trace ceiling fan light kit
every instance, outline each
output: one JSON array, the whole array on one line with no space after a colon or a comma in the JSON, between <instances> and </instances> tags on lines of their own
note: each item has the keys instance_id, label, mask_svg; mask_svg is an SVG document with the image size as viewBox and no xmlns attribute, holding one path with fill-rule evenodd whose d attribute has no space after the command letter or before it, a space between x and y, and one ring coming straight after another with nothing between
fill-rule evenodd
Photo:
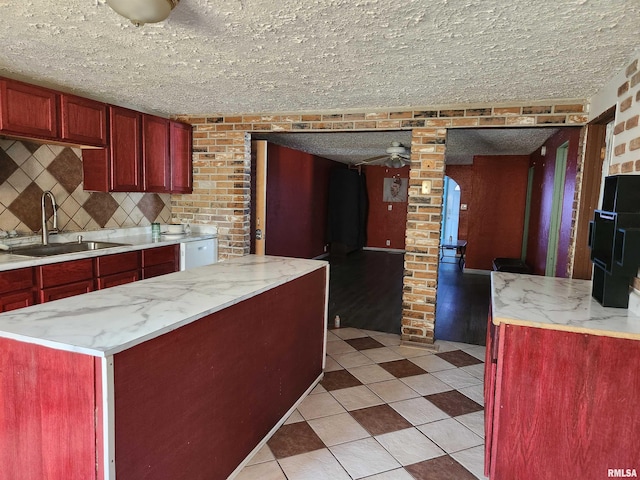
<instances>
[{"instance_id":1,"label":"ceiling fan light kit","mask_svg":"<svg viewBox=\"0 0 640 480\"><path fill-rule=\"evenodd\" d=\"M364 165L371 164L382 159L386 159L381 164L388 168L400 168L410 164L410 151L400 143L394 141L386 150L386 155L378 156L367 159L360 162L356 165Z\"/></svg>"},{"instance_id":2,"label":"ceiling fan light kit","mask_svg":"<svg viewBox=\"0 0 640 480\"><path fill-rule=\"evenodd\" d=\"M134 25L139 26L149 23L155 23L163 21L168 18L171 12L179 2L181 0L107 0L107 4L116 12L122 16L130 20Z\"/></svg>"}]
</instances>

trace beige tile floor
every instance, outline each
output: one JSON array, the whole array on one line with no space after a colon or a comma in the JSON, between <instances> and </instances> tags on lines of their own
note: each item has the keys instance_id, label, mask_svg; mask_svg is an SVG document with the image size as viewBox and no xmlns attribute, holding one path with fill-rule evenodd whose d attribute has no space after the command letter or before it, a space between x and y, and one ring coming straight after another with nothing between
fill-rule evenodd
<instances>
[{"instance_id":1,"label":"beige tile floor","mask_svg":"<svg viewBox=\"0 0 640 480\"><path fill-rule=\"evenodd\" d=\"M485 347L461 343L436 341L438 352L402 346L398 335L348 328L328 331L327 358L324 381L311 392L278 431L239 474L236 480L331 480L350 479L405 480L483 479L484 432L483 405L483 374Z\"/></svg>"}]
</instances>

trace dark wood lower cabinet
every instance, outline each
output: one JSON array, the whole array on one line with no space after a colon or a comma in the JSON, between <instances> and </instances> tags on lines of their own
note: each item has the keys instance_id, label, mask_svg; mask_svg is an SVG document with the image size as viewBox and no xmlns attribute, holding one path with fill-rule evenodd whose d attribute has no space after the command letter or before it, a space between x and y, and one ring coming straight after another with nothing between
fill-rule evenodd
<instances>
[{"instance_id":1,"label":"dark wood lower cabinet","mask_svg":"<svg viewBox=\"0 0 640 480\"><path fill-rule=\"evenodd\" d=\"M100 289L108 288L116 286L134 282L140 280L140 276L138 270L133 271L123 272L103 277L97 279L97 288Z\"/></svg>"},{"instance_id":2,"label":"dark wood lower cabinet","mask_svg":"<svg viewBox=\"0 0 640 480\"><path fill-rule=\"evenodd\" d=\"M150 249L142 250L142 278L145 279L174 272L179 269L179 245L171 245Z\"/></svg>"},{"instance_id":3,"label":"dark wood lower cabinet","mask_svg":"<svg viewBox=\"0 0 640 480\"><path fill-rule=\"evenodd\" d=\"M489 324L485 369L485 473L493 480L534 479L538 480L567 479L597 480L611 476L608 471L618 469L640 469L640 450L638 446L640 427L640 411L637 407L640 394L640 341L623 338L506 324L494 325Z\"/></svg>"},{"instance_id":4,"label":"dark wood lower cabinet","mask_svg":"<svg viewBox=\"0 0 640 480\"><path fill-rule=\"evenodd\" d=\"M64 298L75 296L90 292L94 290L94 283L92 279L82 281L48 288L40 290L40 303L43 303Z\"/></svg>"},{"instance_id":5,"label":"dark wood lower cabinet","mask_svg":"<svg viewBox=\"0 0 640 480\"><path fill-rule=\"evenodd\" d=\"M179 269L179 245L169 245L147 249L63 262L0 272L0 312L7 311L90 292L96 289L102 289L125 284L174 272Z\"/></svg>"},{"instance_id":6,"label":"dark wood lower cabinet","mask_svg":"<svg viewBox=\"0 0 640 480\"><path fill-rule=\"evenodd\" d=\"M5 312L29 306L34 304L35 294L33 289L26 290L0 295L0 312Z\"/></svg>"},{"instance_id":7,"label":"dark wood lower cabinet","mask_svg":"<svg viewBox=\"0 0 640 480\"><path fill-rule=\"evenodd\" d=\"M32 268L23 268L4 272L0 272L0 312L4 312L33 305L35 302L35 286L34 273Z\"/></svg>"},{"instance_id":8,"label":"dark wood lower cabinet","mask_svg":"<svg viewBox=\"0 0 640 480\"><path fill-rule=\"evenodd\" d=\"M36 272L37 284L39 291L39 302L42 303L90 292L94 290L93 267L93 259L88 258L40 266L36 267Z\"/></svg>"}]
</instances>

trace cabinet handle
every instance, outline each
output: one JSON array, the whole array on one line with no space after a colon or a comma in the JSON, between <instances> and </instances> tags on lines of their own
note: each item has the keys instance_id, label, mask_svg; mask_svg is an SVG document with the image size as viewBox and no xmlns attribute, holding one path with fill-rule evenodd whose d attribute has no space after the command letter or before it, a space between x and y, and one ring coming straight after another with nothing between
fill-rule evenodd
<instances>
[{"instance_id":1,"label":"cabinet handle","mask_svg":"<svg viewBox=\"0 0 640 480\"><path fill-rule=\"evenodd\" d=\"M607 220L615 220L616 217L615 214L610 214L602 212L600 212L600 217Z\"/></svg>"}]
</instances>

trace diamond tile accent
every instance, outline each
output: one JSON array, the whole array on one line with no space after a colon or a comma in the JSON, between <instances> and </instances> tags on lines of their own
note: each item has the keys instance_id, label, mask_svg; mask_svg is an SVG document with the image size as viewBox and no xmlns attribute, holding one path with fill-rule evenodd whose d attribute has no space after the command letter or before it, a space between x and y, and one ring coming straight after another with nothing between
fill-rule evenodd
<instances>
[{"instance_id":1,"label":"diamond tile accent","mask_svg":"<svg viewBox=\"0 0 640 480\"><path fill-rule=\"evenodd\" d=\"M426 371L410 361L405 359L388 362L380 363L379 365L393 375L398 378L400 378L418 375L422 375L428 373Z\"/></svg>"},{"instance_id":2,"label":"diamond tile accent","mask_svg":"<svg viewBox=\"0 0 640 480\"><path fill-rule=\"evenodd\" d=\"M165 206L165 204L157 193L145 193L140 200L137 205L137 206L140 211L149 222L153 222L160 214Z\"/></svg>"},{"instance_id":3,"label":"diamond tile accent","mask_svg":"<svg viewBox=\"0 0 640 480\"><path fill-rule=\"evenodd\" d=\"M321 384L325 389L329 391L351 387L363 384L354 376L346 370L336 370L338 371L326 372L322 381Z\"/></svg>"},{"instance_id":4,"label":"diamond tile accent","mask_svg":"<svg viewBox=\"0 0 640 480\"><path fill-rule=\"evenodd\" d=\"M0 183L4 183L19 167L9 155L2 150L0 150Z\"/></svg>"},{"instance_id":5,"label":"diamond tile accent","mask_svg":"<svg viewBox=\"0 0 640 480\"><path fill-rule=\"evenodd\" d=\"M98 224L98 225L103 228L118 208L117 202L107 193L95 192L90 197L84 204L83 207Z\"/></svg>"},{"instance_id":6,"label":"diamond tile accent","mask_svg":"<svg viewBox=\"0 0 640 480\"><path fill-rule=\"evenodd\" d=\"M51 174L64 188L69 194L73 193L83 180L82 173L82 164L80 160L73 152L70 148L66 148L48 165L48 170Z\"/></svg>"},{"instance_id":7,"label":"diamond tile accent","mask_svg":"<svg viewBox=\"0 0 640 480\"><path fill-rule=\"evenodd\" d=\"M453 417L483 410L483 407L463 394L455 390L439 393L428 395L425 398L449 415Z\"/></svg>"},{"instance_id":8,"label":"diamond tile accent","mask_svg":"<svg viewBox=\"0 0 640 480\"><path fill-rule=\"evenodd\" d=\"M484 363L482 361L475 357L461 350L455 350L453 351L437 353L435 355L456 366L457 367L462 367Z\"/></svg>"},{"instance_id":9,"label":"diamond tile accent","mask_svg":"<svg viewBox=\"0 0 640 480\"><path fill-rule=\"evenodd\" d=\"M307 422L300 422L281 426L278 430L267 443L274 456L279 459L308 452L325 448L324 444Z\"/></svg>"},{"instance_id":10,"label":"diamond tile accent","mask_svg":"<svg viewBox=\"0 0 640 480\"><path fill-rule=\"evenodd\" d=\"M37 184L31 183L25 190L21 192L17 198L10 204L8 208L21 222L27 226L30 232L38 232L41 228L41 197L43 192ZM47 208L49 208L49 202L47 202ZM51 214L49 211L47 217Z\"/></svg>"},{"instance_id":11,"label":"diamond tile accent","mask_svg":"<svg viewBox=\"0 0 640 480\"><path fill-rule=\"evenodd\" d=\"M378 348L384 347L384 345L374 339L370 337L365 337L361 338L355 338L344 340L357 350L362 350Z\"/></svg>"},{"instance_id":12,"label":"diamond tile accent","mask_svg":"<svg viewBox=\"0 0 640 480\"><path fill-rule=\"evenodd\" d=\"M408 428L410 428L412 425L388 405L380 405L367 408L351 411L351 415L372 435L378 435Z\"/></svg>"},{"instance_id":13,"label":"diamond tile accent","mask_svg":"<svg viewBox=\"0 0 640 480\"><path fill-rule=\"evenodd\" d=\"M447 456L443 456L406 466L405 469L417 480L476 480L475 476L451 457Z\"/></svg>"}]
</instances>

